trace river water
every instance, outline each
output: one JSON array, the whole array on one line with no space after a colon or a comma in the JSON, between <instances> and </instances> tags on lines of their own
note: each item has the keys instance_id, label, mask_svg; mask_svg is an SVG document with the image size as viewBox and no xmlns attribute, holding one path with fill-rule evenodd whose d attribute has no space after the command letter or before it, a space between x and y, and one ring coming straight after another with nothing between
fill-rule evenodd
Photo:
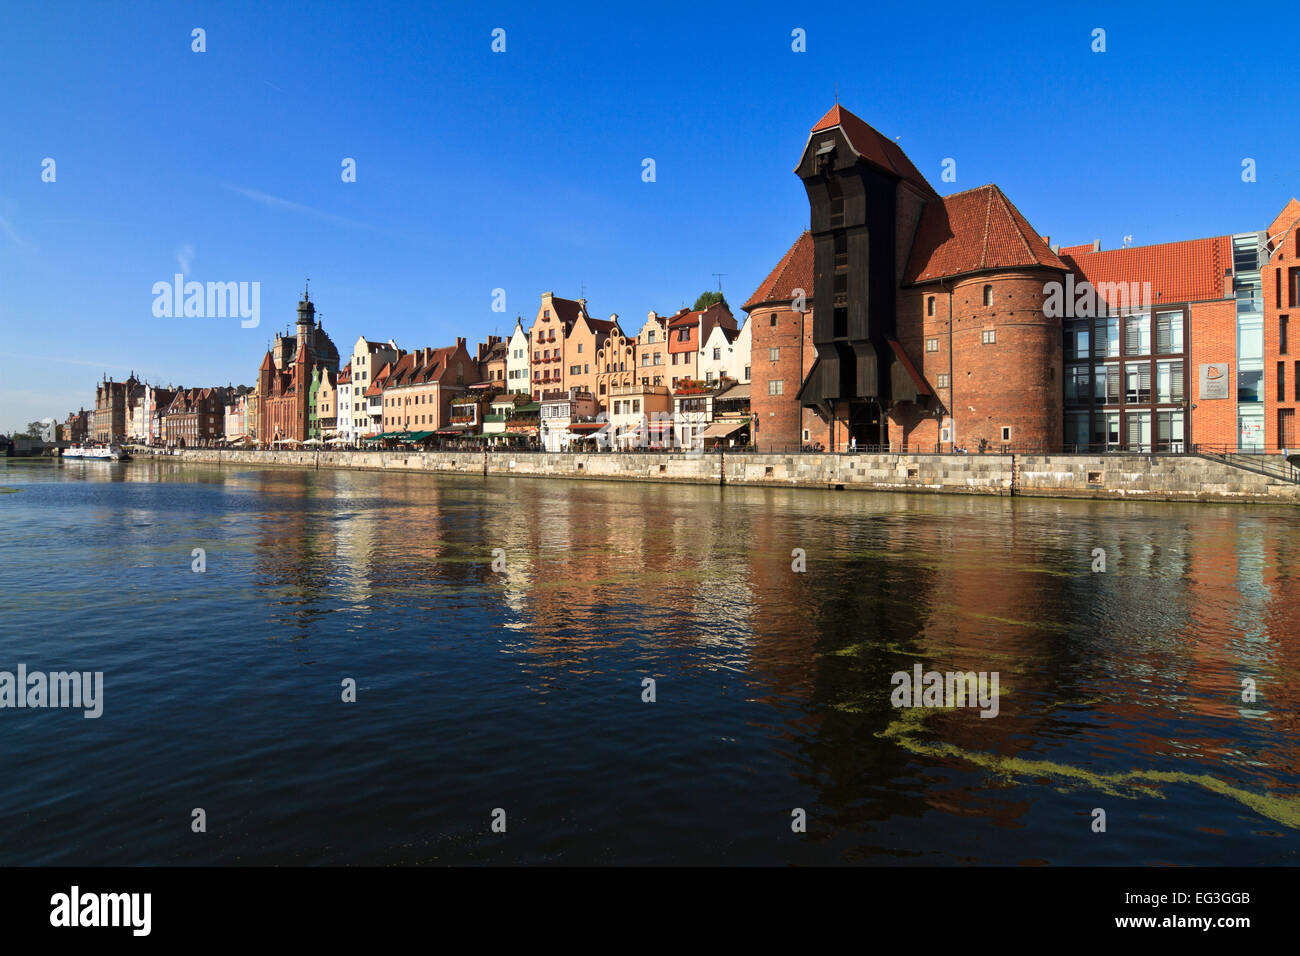
<instances>
[{"instance_id":1,"label":"river water","mask_svg":"<svg viewBox=\"0 0 1300 956\"><path fill-rule=\"evenodd\" d=\"M0 708L0 864L680 863L695 864L1272 864L1300 862L1300 510L1279 507L1066 501L246 468L145 461L126 463L9 461L0 468L0 670L103 672L102 717L56 708ZM997 716L969 707L893 707L892 676L928 670L997 674Z\"/></svg>"}]
</instances>

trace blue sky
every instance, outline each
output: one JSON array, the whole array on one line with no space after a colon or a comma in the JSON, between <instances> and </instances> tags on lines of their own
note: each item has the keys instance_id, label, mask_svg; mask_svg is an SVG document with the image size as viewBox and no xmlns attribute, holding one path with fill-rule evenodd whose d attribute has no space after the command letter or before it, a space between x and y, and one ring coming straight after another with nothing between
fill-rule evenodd
<instances>
[{"instance_id":1,"label":"blue sky","mask_svg":"<svg viewBox=\"0 0 1300 956\"><path fill-rule=\"evenodd\" d=\"M189 385L252 382L269 337L291 323L306 274L326 328L344 353L360 333L412 348L509 332L517 312L530 322L542 291L587 298L591 313L639 330L647 310L672 311L721 281L736 311L808 222L807 200L793 169L811 126L835 99L899 143L942 194L995 182L1052 242L1151 243L1264 228L1300 186L1294 44L1300 12L1276 5L1248 18L1221 4L920 5L916 6L744 4L221 4L6 4L0 14L0 369L0 432L93 403L94 383L105 373ZM245 330L236 319L154 317L152 287L182 269L189 280L260 282L261 327ZM957 160L957 182L940 182L941 161ZM1257 161L1257 182L1241 182L1242 158ZM191 52L192 28L206 30L206 53ZM357 160L357 182L341 181L343 158ZM1106 29L1106 53L1091 52L1091 31ZM505 288L507 313L492 312L492 289ZM806 30L807 53L791 51L793 29ZM656 183L641 181L643 158L656 160ZM491 32L506 30L506 53L491 52ZM56 160L56 182L41 182L44 158Z\"/></svg>"}]
</instances>

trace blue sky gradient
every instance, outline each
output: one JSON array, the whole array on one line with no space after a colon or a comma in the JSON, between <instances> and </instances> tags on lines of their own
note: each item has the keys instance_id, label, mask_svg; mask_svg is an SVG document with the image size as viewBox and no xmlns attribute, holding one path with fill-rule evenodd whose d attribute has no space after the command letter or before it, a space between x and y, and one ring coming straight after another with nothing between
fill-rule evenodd
<instances>
[{"instance_id":1,"label":"blue sky gradient","mask_svg":"<svg viewBox=\"0 0 1300 956\"><path fill-rule=\"evenodd\" d=\"M812 123L839 101L899 144L942 194L996 182L1039 231L1066 245L1101 239L1104 248L1263 229L1300 186L1295 100L1297 8L1275 7L1247 16L1221 4L936 5L895 7L728 4L575 5L283 4L228 2L205 4L8 4L0 13L0 359L0 432L93 404L94 382L133 370L165 385L251 384L269 338L290 323L307 274L325 327L344 353L360 333L412 348L509 333L517 313L532 321L541 291L586 298L594 316L618 313L626 330L638 331L648 310L672 311L721 282L740 319L739 307L808 222L807 200L793 169ZM151 287L182 269L189 280L261 282L261 327L244 330L237 319L153 317ZM357 160L357 183L341 182L342 158ZM1242 158L1257 160L1257 183L1241 182ZM957 182L939 181L943 158L957 160ZM206 29L206 53L191 52L192 28ZM1107 52L1091 52L1091 31L1106 29ZM41 182L43 158L56 159L57 182ZM794 28L806 30L808 53L790 50ZM506 53L491 52L491 31L506 29ZM643 157L656 160L657 182L641 181ZM491 311L495 287L506 289L506 314Z\"/></svg>"}]
</instances>

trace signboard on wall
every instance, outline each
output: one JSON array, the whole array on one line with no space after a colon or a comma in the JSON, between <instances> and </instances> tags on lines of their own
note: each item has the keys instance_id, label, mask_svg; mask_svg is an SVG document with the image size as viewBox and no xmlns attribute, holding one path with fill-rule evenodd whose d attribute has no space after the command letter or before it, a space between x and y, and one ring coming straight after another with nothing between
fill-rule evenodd
<instances>
[{"instance_id":1,"label":"signboard on wall","mask_svg":"<svg viewBox=\"0 0 1300 956\"><path fill-rule=\"evenodd\" d=\"M1199 365L1199 396L1200 400L1221 399L1226 399L1230 397L1230 379L1228 363L1211 363Z\"/></svg>"}]
</instances>

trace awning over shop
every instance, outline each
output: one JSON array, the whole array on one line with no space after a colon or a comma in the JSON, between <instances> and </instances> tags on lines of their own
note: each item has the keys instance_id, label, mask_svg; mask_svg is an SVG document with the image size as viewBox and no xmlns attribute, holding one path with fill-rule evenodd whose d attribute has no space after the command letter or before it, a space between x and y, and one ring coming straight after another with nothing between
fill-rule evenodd
<instances>
[{"instance_id":1,"label":"awning over shop","mask_svg":"<svg viewBox=\"0 0 1300 956\"><path fill-rule=\"evenodd\" d=\"M733 420L729 421L720 421L712 423L698 436L705 439L712 438L724 438L749 424L748 420Z\"/></svg>"},{"instance_id":2,"label":"awning over shop","mask_svg":"<svg viewBox=\"0 0 1300 956\"><path fill-rule=\"evenodd\" d=\"M406 443L417 443L426 440L435 434L433 431L422 431L418 432L404 434L399 440Z\"/></svg>"}]
</instances>

